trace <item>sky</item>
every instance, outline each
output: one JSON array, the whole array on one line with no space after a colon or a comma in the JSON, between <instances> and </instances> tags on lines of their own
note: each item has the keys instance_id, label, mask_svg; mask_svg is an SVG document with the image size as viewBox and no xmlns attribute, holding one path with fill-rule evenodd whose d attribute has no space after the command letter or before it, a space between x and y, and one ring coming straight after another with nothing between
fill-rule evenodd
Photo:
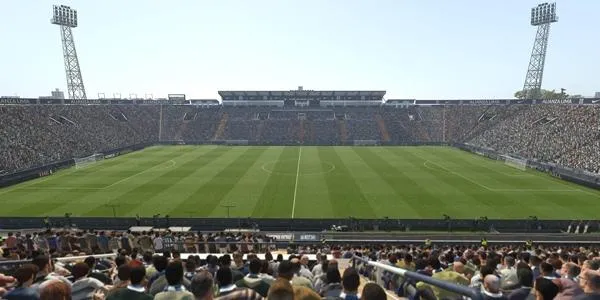
<instances>
[{"instance_id":1,"label":"sky","mask_svg":"<svg viewBox=\"0 0 600 300\"><path fill-rule=\"evenodd\" d=\"M59 27L50 23L53 4L66 4L78 10L79 26L73 30L75 42L88 99L93 99L103 92L107 98L119 93L122 97L151 95L156 98L178 93L186 94L188 99L216 99L218 90L292 90L300 86L312 90L387 90L386 99L473 99L512 98L515 91L522 88L536 31L529 23L530 9L540 2L529 0L301 0L175 0L171 1L145 0L53 0L1 0L0 21L0 95L28 97L47 95L55 88L67 91ZM600 89L599 73L600 69L600 25L597 20L600 4L599 0L559 0L556 4L560 22L552 24L542 89L567 89L566 93L590 96Z\"/></svg>"}]
</instances>

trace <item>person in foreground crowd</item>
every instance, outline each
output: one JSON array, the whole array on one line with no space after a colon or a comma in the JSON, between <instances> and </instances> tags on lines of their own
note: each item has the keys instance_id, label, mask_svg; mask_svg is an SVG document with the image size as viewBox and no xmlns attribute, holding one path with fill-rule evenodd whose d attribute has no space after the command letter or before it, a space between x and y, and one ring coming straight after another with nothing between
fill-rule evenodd
<instances>
[{"instance_id":1,"label":"person in foreground crowd","mask_svg":"<svg viewBox=\"0 0 600 300\"><path fill-rule=\"evenodd\" d=\"M359 295L358 290L360 283L360 277L356 269L350 267L345 269L342 277L342 282L343 290L340 294L339 298L347 300L356 300L360 299L360 293Z\"/></svg>"},{"instance_id":2,"label":"person in foreground crowd","mask_svg":"<svg viewBox=\"0 0 600 300\"><path fill-rule=\"evenodd\" d=\"M484 283L482 291L483 295L483 299L488 300L496 299L501 300L507 299L500 290L500 279L498 276L494 275L486 275L484 279Z\"/></svg>"},{"instance_id":3,"label":"person in foreground crowd","mask_svg":"<svg viewBox=\"0 0 600 300\"><path fill-rule=\"evenodd\" d=\"M362 293L360 300L386 300L387 296L385 291L382 287L377 284L371 282L367 283L363 288Z\"/></svg>"},{"instance_id":4,"label":"person in foreground crowd","mask_svg":"<svg viewBox=\"0 0 600 300\"><path fill-rule=\"evenodd\" d=\"M267 281L259 276L260 269L261 267L261 263L259 259L254 258L250 260L248 267L249 273L242 279L236 282L236 286L243 288L247 288L251 289L255 291L263 297L267 297L268 291L271 285Z\"/></svg>"},{"instance_id":5,"label":"person in foreground crowd","mask_svg":"<svg viewBox=\"0 0 600 300\"><path fill-rule=\"evenodd\" d=\"M71 282L64 277L54 273L54 267L49 257L45 255L38 255L33 259L32 263L37 266L39 270L35 280L32 287L37 289L41 289L52 280L59 280L69 286L69 292L71 289Z\"/></svg>"},{"instance_id":6,"label":"person in foreground crowd","mask_svg":"<svg viewBox=\"0 0 600 300\"><path fill-rule=\"evenodd\" d=\"M103 293L109 289L99 280L94 278L89 277L90 269L88 265L83 262L81 262L74 265L72 273L73 274L72 295L73 300L89 300L93 298L96 291L101 290Z\"/></svg>"},{"instance_id":7,"label":"person in foreground crowd","mask_svg":"<svg viewBox=\"0 0 600 300\"><path fill-rule=\"evenodd\" d=\"M194 295L190 292L183 286L184 272L183 266L181 262L177 260L169 263L165 271L165 276L168 286L161 292L155 295L154 300L194 300Z\"/></svg>"},{"instance_id":8,"label":"person in foreground crowd","mask_svg":"<svg viewBox=\"0 0 600 300\"><path fill-rule=\"evenodd\" d=\"M70 285L59 279L50 279L41 287L40 294L40 300L72 300L71 293L71 285Z\"/></svg>"},{"instance_id":9,"label":"person in foreground crowd","mask_svg":"<svg viewBox=\"0 0 600 300\"><path fill-rule=\"evenodd\" d=\"M587 270L581 274L580 279L580 285L583 289L584 293L573 298L576 300L600 300L600 271L594 270Z\"/></svg>"},{"instance_id":10,"label":"person in foreground crowd","mask_svg":"<svg viewBox=\"0 0 600 300\"><path fill-rule=\"evenodd\" d=\"M14 277L17 281L16 287L5 295L2 299L11 300L35 300L39 299L39 291L31 287L38 271L38 266L31 264L26 264L21 267L14 272Z\"/></svg>"},{"instance_id":11,"label":"person in foreground crowd","mask_svg":"<svg viewBox=\"0 0 600 300\"><path fill-rule=\"evenodd\" d=\"M212 300L214 295L214 282L212 274L209 271L203 270L194 275L191 281L191 291L194 295L196 300Z\"/></svg>"},{"instance_id":12,"label":"person in foreground crowd","mask_svg":"<svg viewBox=\"0 0 600 300\"><path fill-rule=\"evenodd\" d=\"M533 300L536 296L532 293L533 285L533 272L531 268L528 267L524 268L520 268L517 270L517 274L519 286L509 293L507 298L510 300Z\"/></svg>"},{"instance_id":13,"label":"person in foreground crowd","mask_svg":"<svg viewBox=\"0 0 600 300\"><path fill-rule=\"evenodd\" d=\"M144 287L145 279L146 274L145 269L142 265L136 265L132 266L126 265L121 266L129 269L129 283L125 287L121 287L113 290L106 298L106 300L151 300L154 298L146 292L146 288Z\"/></svg>"},{"instance_id":14,"label":"person in foreground crowd","mask_svg":"<svg viewBox=\"0 0 600 300\"><path fill-rule=\"evenodd\" d=\"M248 288L236 286L233 281L233 274L231 269L226 266L222 266L217 272L217 283L219 288L218 295L218 299L228 300L239 299L262 299L262 296L254 290Z\"/></svg>"},{"instance_id":15,"label":"person in foreground crowd","mask_svg":"<svg viewBox=\"0 0 600 300\"><path fill-rule=\"evenodd\" d=\"M535 281L535 285L534 286L535 290L536 300L552 300L556 297L559 292L559 287L550 279L542 277L538 277Z\"/></svg>"}]
</instances>

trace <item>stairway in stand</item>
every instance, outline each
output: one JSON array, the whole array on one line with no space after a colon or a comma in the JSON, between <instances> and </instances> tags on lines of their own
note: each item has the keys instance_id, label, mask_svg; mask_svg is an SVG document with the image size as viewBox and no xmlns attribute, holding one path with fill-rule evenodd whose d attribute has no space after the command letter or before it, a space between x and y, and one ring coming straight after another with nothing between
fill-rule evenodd
<instances>
[{"instance_id":1,"label":"stairway in stand","mask_svg":"<svg viewBox=\"0 0 600 300\"><path fill-rule=\"evenodd\" d=\"M380 114L376 114L376 119L381 136L382 140L385 142L389 142L390 140L389 131L388 133L387 128L383 119Z\"/></svg>"},{"instance_id":2,"label":"stairway in stand","mask_svg":"<svg viewBox=\"0 0 600 300\"><path fill-rule=\"evenodd\" d=\"M189 121L184 120L182 126L180 126L175 134L175 140L180 141L184 140L183 139L183 133L186 131Z\"/></svg>"},{"instance_id":3,"label":"stairway in stand","mask_svg":"<svg viewBox=\"0 0 600 300\"><path fill-rule=\"evenodd\" d=\"M213 140L219 140L223 139L223 135L226 128L227 123L228 119L228 115L227 112L223 113L223 114L216 131L214 136Z\"/></svg>"},{"instance_id":4,"label":"stairway in stand","mask_svg":"<svg viewBox=\"0 0 600 300\"><path fill-rule=\"evenodd\" d=\"M340 133L340 138L342 143L345 143L347 139L347 130L346 121L344 120L340 120L339 122L338 120L338 125Z\"/></svg>"},{"instance_id":5,"label":"stairway in stand","mask_svg":"<svg viewBox=\"0 0 600 300\"><path fill-rule=\"evenodd\" d=\"M305 129L304 128L304 120L300 120L299 136L299 140L300 144L304 144Z\"/></svg>"}]
</instances>

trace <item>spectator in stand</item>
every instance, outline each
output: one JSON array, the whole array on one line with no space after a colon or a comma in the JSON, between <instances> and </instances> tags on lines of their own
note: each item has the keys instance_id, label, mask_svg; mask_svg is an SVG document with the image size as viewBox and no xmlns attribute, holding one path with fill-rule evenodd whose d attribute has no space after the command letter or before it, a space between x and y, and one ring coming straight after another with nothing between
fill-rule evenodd
<instances>
[{"instance_id":1,"label":"spectator in stand","mask_svg":"<svg viewBox=\"0 0 600 300\"><path fill-rule=\"evenodd\" d=\"M593 270L585 270L580 277L580 285L584 292L585 293L580 295L573 298L576 300L595 300L600 299L600 272Z\"/></svg>"},{"instance_id":2,"label":"spectator in stand","mask_svg":"<svg viewBox=\"0 0 600 300\"><path fill-rule=\"evenodd\" d=\"M112 281L110 277L103 272L101 272L97 270L97 266L101 264L97 263L96 258L92 256L88 256L84 261L88 266L90 270L88 275L90 278L94 278L100 281L104 284L107 285L111 285Z\"/></svg>"},{"instance_id":3,"label":"spectator in stand","mask_svg":"<svg viewBox=\"0 0 600 300\"><path fill-rule=\"evenodd\" d=\"M179 266L183 267L181 261L175 260L172 262L167 264L163 272L156 273L160 274L151 284L148 292L152 295L156 295L161 292L167 288L172 284L168 280L167 271L169 270L169 266L171 266L171 272L173 273L177 271ZM182 273L182 277L179 281L185 290L190 290L190 281L183 277L183 270ZM155 264L156 269L160 271L161 266ZM168 261L165 257L164 260L166 262ZM176 274L171 275L176 277ZM160 258L159 261L163 261Z\"/></svg>"},{"instance_id":4,"label":"spectator in stand","mask_svg":"<svg viewBox=\"0 0 600 300\"><path fill-rule=\"evenodd\" d=\"M38 271L38 266L31 264L26 264L21 267L15 271L14 276L17 281L16 287L10 291L9 291L3 298L1 294L2 299L11 300L35 300L39 299L39 291L31 287Z\"/></svg>"},{"instance_id":5,"label":"spectator in stand","mask_svg":"<svg viewBox=\"0 0 600 300\"><path fill-rule=\"evenodd\" d=\"M94 298L94 293L99 290L105 293L108 289L102 282L95 278L88 277L90 270L89 266L85 262L74 264L72 274L73 274L72 295L73 300L86 300Z\"/></svg>"},{"instance_id":6,"label":"spectator in stand","mask_svg":"<svg viewBox=\"0 0 600 300\"><path fill-rule=\"evenodd\" d=\"M196 300L212 300L214 293L214 282L213 277L211 273L205 270L204 270L195 274L191 282L191 291L194 295Z\"/></svg>"},{"instance_id":7,"label":"spectator in stand","mask_svg":"<svg viewBox=\"0 0 600 300\"><path fill-rule=\"evenodd\" d=\"M532 300L536 294L532 293L533 285L533 271L529 268L517 268L517 275L519 283L519 287L517 287L506 297L510 300Z\"/></svg>"},{"instance_id":8,"label":"spectator in stand","mask_svg":"<svg viewBox=\"0 0 600 300\"><path fill-rule=\"evenodd\" d=\"M541 270L541 274L544 278L552 280L553 279L561 277L557 275L552 264L546 262L542 262L541 267L540 265Z\"/></svg>"},{"instance_id":9,"label":"spectator in stand","mask_svg":"<svg viewBox=\"0 0 600 300\"><path fill-rule=\"evenodd\" d=\"M282 278L278 278L273 284L269 290L267 300L294 300L294 290L288 279Z\"/></svg>"},{"instance_id":10,"label":"spectator in stand","mask_svg":"<svg viewBox=\"0 0 600 300\"><path fill-rule=\"evenodd\" d=\"M125 287L123 287L113 290L107 295L106 300L152 300L153 298L151 295L147 294L144 286L145 276L145 269L142 265L132 266L133 267L125 266L130 269L130 283Z\"/></svg>"},{"instance_id":11,"label":"spectator in stand","mask_svg":"<svg viewBox=\"0 0 600 300\"><path fill-rule=\"evenodd\" d=\"M61 280L55 279L49 279L47 283L42 286L40 292L40 300L71 300L71 285L68 284Z\"/></svg>"},{"instance_id":12,"label":"spectator in stand","mask_svg":"<svg viewBox=\"0 0 600 300\"><path fill-rule=\"evenodd\" d=\"M32 263L37 266L39 271L36 275L36 278L32 286L34 288L39 290L43 289L44 285L48 284L54 280L59 280L63 282L69 286L69 294L70 296L71 283L68 279L53 272L54 268L51 261L49 257L45 255L39 255L33 259ZM59 288L58 286L55 288Z\"/></svg>"},{"instance_id":13,"label":"spectator in stand","mask_svg":"<svg viewBox=\"0 0 600 300\"><path fill-rule=\"evenodd\" d=\"M386 300L387 296L385 290L380 286L374 283L370 282L371 283L367 283L363 288L362 293L360 300Z\"/></svg>"},{"instance_id":14,"label":"spectator in stand","mask_svg":"<svg viewBox=\"0 0 600 300\"><path fill-rule=\"evenodd\" d=\"M184 270L181 261L171 261L168 265L165 271L165 275L166 281L168 285L164 288L162 292L156 294L154 298L156 300L194 300L194 295L186 289L183 284L184 276ZM155 285L158 281L154 283Z\"/></svg>"},{"instance_id":15,"label":"spectator in stand","mask_svg":"<svg viewBox=\"0 0 600 300\"><path fill-rule=\"evenodd\" d=\"M292 268L293 276L291 280L293 286L304 286L308 288L313 289L313 287L312 283L309 279L304 277L300 275L301 266L300 259L293 257L290 261Z\"/></svg>"},{"instance_id":16,"label":"spectator in stand","mask_svg":"<svg viewBox=\"0 0 600 300\"><path fill-rule=\"evenodd\" d=\"M248 268L249 272L244 278L236 282L236 286L243 288L247 288L251 289L255 291L263 297L267 297L268 291L270 287L269 283L259 275L260 270L261 266L261 262L258 258L254 258L250 260Z\"/></svg>"},{"instance_id":17,"label":"spectator in stand","mask_svg":"<svg viewBox=\"0 0 600 300\"><path fill-rule=\"evenodd\" d=\"M345 269L342 277L342 282L343 290L340 296L341 299L350 300L356 300L360 299L360 294L358 294L358 288L360 284L360 277L356 269L350 267Z\"/></svg>"},{"instance_id":18,"label":"spectator in stand","mask_svg":"<svg viewBox=\"0 0 600 300\"><path fill-rule=\"evenodd\" d=\"M559 292L558 286L551 281L553 280L542 277L540 277L535 280L535 286L536 300L552 300L556 297Z\"/></svg>"},{"instance_id":19,"label":"spectator in stand","mask_svg":"<svg viewBox=\"0 0 600 300\"><path fill-rule=\"evenodd\" d=\"M320 295L324 297L334 297L336 298L340 296L343 290L343 287L341 283L341 276L339 270L336 266L332 266L327 269L326 274L326 281L325 279L326 284L319 291Z\"/></svg>"},{"instance_id":20,"label":"spectator in stand","mask_svg":"<svg viewBox=\"0 0 600 300\"><path fill-rule=\"evenodd\" d=\"M484 279L484 283L482 291L483 295L483 299L487 300L498 299L500 300L507 299L501 292L500 289L500 278L495 275L486 275Z\"/></svg>"},{"instance_id":21,"label":"spectator in stand","mask_svg":"<svg viewBox=\"0 0 600 300\"><path fill-rule=\"evenodd\" d=\"M230 267L222 266L217 272L217 283L219 288L218 297L217 299L227 300L240 299L262 299L259 293L253 290L248 288L240 287L236 286L233 281L233 275Z\"/></svg>"}]
</instances>

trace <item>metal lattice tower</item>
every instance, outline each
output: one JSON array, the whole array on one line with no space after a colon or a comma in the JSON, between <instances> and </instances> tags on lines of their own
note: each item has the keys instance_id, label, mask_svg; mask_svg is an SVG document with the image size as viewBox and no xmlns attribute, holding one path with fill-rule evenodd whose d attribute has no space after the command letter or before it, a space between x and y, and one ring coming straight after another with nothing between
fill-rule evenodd
<instances>
[{"instance_id":1,"label":"metal lattice tower","mask_svg":"<svg viewBox=\"0 0 600 300\"><path fill-rule=\"evenodd\" d=\"M76 50L72 32L72 28L77 27L77 12L68 6L62 5L58 6L54 4L53 9L54 14L51 23L60 26L64 61L69 97L71 99L87 99Z\"/></svg>"},{"instance_id":2,"label":"metal lattice tower","mask_svg":"<svg viewBox=\"0 0 600 300\"><path fill-rule=\"evenodd\" d=\"M543 3L531 9L531 25L537 26L537 31L530 59L523 89L523 93L526 99L536 99L540 98L540 94L543 76L545 60L547 49L551 23L557 22L558 18L556 14L556 3Z\"/></svg>"}]
</instances>

